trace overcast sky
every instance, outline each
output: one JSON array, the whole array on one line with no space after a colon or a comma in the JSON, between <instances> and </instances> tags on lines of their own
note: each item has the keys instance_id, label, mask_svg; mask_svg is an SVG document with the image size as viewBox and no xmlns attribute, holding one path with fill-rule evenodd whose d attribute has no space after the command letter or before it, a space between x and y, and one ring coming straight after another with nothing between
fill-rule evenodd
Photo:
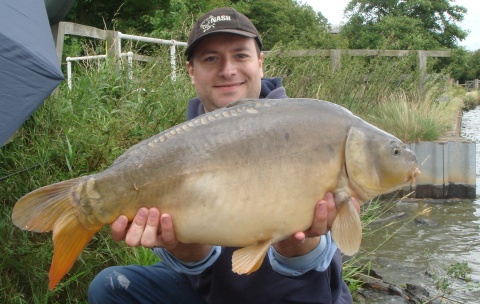
<instances>
[{"instance_id":1,"label":"overcast sky","mask_svg":"<svg viewBox=\"0 0 480 304\"><path fill-rule=\"evenodd\" d=\"M476 0L456 0L452 5L460 5L466 7L468 11L464 19L460 24L460 27L464 30L469 31L469 34L465 40L460 42L459 45L466 47L467 50L474 51L480 49L480 21L478 20L480 17L480 1ZM333 0L335 1L327 0L298 0L300 2L309 4L313 9L322 13L322 15L326 17L331 24L338 24L347 21L343 19L343 11L350 1L351 0Z\"/></svg>"}]
</instances>

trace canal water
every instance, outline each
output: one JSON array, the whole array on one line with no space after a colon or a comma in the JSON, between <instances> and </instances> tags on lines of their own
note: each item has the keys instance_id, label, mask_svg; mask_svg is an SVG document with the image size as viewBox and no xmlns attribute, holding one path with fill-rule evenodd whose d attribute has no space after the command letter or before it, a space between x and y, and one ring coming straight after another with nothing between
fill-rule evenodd
<instances>
[{"instance_id":1,"label":"canal water","mask_svg":"<svg viewBox=\"0 0 480 304\"><path fill-rule=\"evenodd\" d=\"M372 269L376 271L385 281L401 287L408 283L422 286L429 292L431 297L444 295L442 303L480 303L480 106L475 109L464 113L462 121L462 137L476 142L476 189L477 197L473 200L407 200L399 202L386 202L381 204L384 213L380 218L398 217L394 219L385 221L378 220L373 222L365 227L362 247L363 263L370 260ZM405 303L403 299L399 297L383 295L377 293L375 298L366 299L365 303ZM463 275L465 268L470 272L468 281L448 274L456 269Z\"/></svg>"}]
</instances>

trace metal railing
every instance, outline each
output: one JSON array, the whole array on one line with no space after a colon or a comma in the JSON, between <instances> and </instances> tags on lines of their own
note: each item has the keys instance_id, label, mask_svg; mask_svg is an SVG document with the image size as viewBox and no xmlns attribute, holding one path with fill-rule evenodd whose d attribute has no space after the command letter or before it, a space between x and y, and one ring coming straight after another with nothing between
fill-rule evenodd
<instances>
[{"instance_id":1,"label":"metal railing","mask_svg":"<svg viewBox=\"0 0 480 304\"><path fill-rule=\"evenodd\" d=\"M95 59L102 59L107 58L107 55L93 55L95 56L90 56L72 57L68 57L66 58L67 66L67 82L69 90L72 90L72 74L71 63L75 61L81 61Z\"/></svg>"},{"instance_id":2,"label":"metal railing","mask_svg":"<svg viewBox=\"0 0 480 304\"><path fill-rule=\"evenodd\" d=\"M121 54L121 39L127 39L135 41L146 42L165 45L170 45L170 60L172 73L170 78L175 81L176 79L176 46L180 46L184 47L188 46L186 42L181 42L174 40L167 40L140 36L124 34L119 31L117 35L118 41L117 48L118 46L117 52Z\"/></svg>"},{"instance_id":3,"label":"metal railing","mask_svg":"<svg viewBox=\"0 0 480 304\"><path fill-rule=\"evenodd\" d=\"M103 55L99 55L75 57L67 57L67 76L68 86L71 91L72 87L72 62L99 59L104 59L108 57L128 57L129 79L133 79L132 64L133 60L144 61L152 61L153 57L144 56L130 52L122 52L122 40L129 40L166 45L170 45L170 51L171 79L175 82L177 65L176 60L176 46L186 47L187 43L174 40L169 40L125 34L116 31L102 30L92 27L69 22L61 22L51 28L55 41L57 54L61 62L63 51L63 41L65 35L73 35L105 40L107 45L107 54Z\"/></svg>"}]
</instances>

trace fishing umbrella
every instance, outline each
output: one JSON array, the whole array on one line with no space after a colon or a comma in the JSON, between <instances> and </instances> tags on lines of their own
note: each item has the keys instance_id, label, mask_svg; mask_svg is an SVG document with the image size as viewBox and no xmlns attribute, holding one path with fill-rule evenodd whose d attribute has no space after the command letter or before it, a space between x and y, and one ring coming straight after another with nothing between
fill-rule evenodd
<instances>
[{"instance_id":1,"label":"fishing umbrella","mask_svg":"<svg viewBox=\"0 0 480 304\"><path fill-rule=\"evenodd\" d=\"M56 53L55 48L44 1L32 0L0 0L0 147L2 147L10 137L27 119L34 111L50 94L64 78L60 68L59 60Z\"/></svg>"}]
</instances>

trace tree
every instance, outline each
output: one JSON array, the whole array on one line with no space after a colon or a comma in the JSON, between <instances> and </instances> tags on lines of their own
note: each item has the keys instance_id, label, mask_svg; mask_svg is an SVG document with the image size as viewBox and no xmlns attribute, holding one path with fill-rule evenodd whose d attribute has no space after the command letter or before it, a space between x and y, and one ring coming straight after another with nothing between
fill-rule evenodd
<instances>
[{"instance_id":1,"label":"tree","mask_svg":"<svg viewBox=\"0 0 480 304\"><path fill-rule=\"evenodd\" d=\"M327 32L328 23L325 17L320 13L315 12L309 5L299 3L294 0L267 0L261 1L249 0L125 0L120 2L112 0L97 1L89 0L76 0L66 20L103 29L114 29L125 33L143 35L166 39L172 39L186 41L188 33L193 23L202 14L215 8L226 6L234 7L252 20L262 36L265 50L269 50L278 44L292 48L329 48L338 47L339 42Z\"/></svg>"},{"instance_id":2,"label":"tree","mask_svg":"<svg viewBox=\"0 0 480 304\"><path fill-rule=\"evenodd\" d=\"M103 29L116 30L124 32L129 32L134 31L138 33L137 29L142 29L146 32L153 30L150 24L144 20L144 16L153 14L156 11L168 7L170 0L126 0L122 1L108 0L99 1L89 0L76 0L73 5L69 13L66 17L66 20Z\"/></svg>"},{"instance_id":3,"label":"tree","mask_svg":"<svg viewBox=\"0 0 480 304\"><path fill-rule=\"evenodd\" d=\"M291 0L271 0L261 1L249 0L243 2L248 4L248 11L246 14L256 26L262 37L264 44L264 49L269 50L278 44L292 48L302 49L326 48L332 45L331 35L327 33L328 24L327 19L320 13L315 12L309 5L301 4Z\"/></svg>"},{"instance_id":4,"label":"tree","mask_svg":"<svg viewBox=\"0 0 480 304\"><path fill-rule=\"evenodd\" d=\"M468 34L455 23L462 21L467 11L464 7L452 4L450 0L405 0L401 1L393 0L360 0L356 1L350 1L344 12L349 19L342 31L342 35L348 39L351 48L381 48L408 49L427 49L458 48L457 41L465 39Z\"/></svg>"},{"instance_id":5,"label":"tree","mask_svg":"<svg viewBox=\"0 0 480 304\"><path fill-rule=\"evenodd\" d=\"M450 73L453 78L459 80L460 83L463 83L467 80L480 79L480 49L472 52L464 49L460 48L453 53L452 59L453 61L451 65Z\"/></svg>"}]
</instances>

